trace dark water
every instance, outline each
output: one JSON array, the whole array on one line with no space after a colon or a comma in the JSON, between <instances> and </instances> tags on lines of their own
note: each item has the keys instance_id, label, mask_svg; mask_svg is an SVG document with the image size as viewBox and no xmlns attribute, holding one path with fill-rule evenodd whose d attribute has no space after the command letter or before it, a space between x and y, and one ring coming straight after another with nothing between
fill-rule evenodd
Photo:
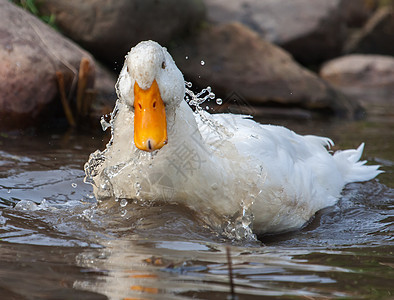
<instances>
[{"instance_id":1,"label":"dark water","mask_svg":"<svg viewBox=\"0 0 394 300\"><path fill-rule=\"evenodd\" d=\"M366 142L364 158L382 165L386 172L370 182L351 184L347 186L339 203L318 213L314 220L303 230L286 235L261 237L263 242L232 242L211 231L194 218L194 213L180 206L144 206L123 202L114 202L98 207L90 186L83 183L83 165L92 151L104 147L106 138L95 134L76 135L70 134L41 136L27 135L3 135L0 140L0 299L226 299L230 294L226 246L230 245L235 293L239 299L394 299L394 174L394 116L376 116L366 120L353 122L335 120L319 121L275 121L303 133L324 135L333 138L339 148L357 147L361 141Z\"/></svg>"}]
</instances>

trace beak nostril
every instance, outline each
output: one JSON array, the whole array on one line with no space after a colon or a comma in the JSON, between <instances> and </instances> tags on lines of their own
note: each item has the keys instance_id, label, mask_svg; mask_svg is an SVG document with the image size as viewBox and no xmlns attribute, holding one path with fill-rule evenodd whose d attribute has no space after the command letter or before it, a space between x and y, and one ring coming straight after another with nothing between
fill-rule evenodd
<instances>
[{"instance_id":1,"label":"beak nostril","mask_svg":"<svg viewBox=\"0 0 394 300\"><path fill-rule=\"evenodd\" d=\"M141 110L142 108L142 106L139 102L138 105Z\"/></svg>"},{"instance_id":2,"label":"beak nostril","mask_svg":"<svg viewBox=\"0 0 394 300\"><path fill-rule=\"evenodd\" d=\"M153 102L153 108L156 108L156 102L157 101Z\"/></svg>"},{"instance_id":3,"label":"beak nostril","mask_svg":"<svg viewBox=\"0 0 394 300\"><path fill-rule=\"evenodd\" d=\"M152 147L151 140L148 140L147 144L148 142L148 146L149 150L152 150Z\"/></svg>"}]
</instances>

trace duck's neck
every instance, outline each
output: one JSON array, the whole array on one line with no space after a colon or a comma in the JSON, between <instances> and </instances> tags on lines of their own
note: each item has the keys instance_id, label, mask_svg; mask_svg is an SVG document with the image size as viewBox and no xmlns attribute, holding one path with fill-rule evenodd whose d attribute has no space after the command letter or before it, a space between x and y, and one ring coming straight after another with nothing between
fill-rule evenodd
<instances>
[{"instance_id":1,"label":"duck's neck","mask_svg":"<svg viewBox=\"0 0 394 300\"><path fill-rule=\"evenodd\" d=\"M167 127L169 134L169 143L173 144L173 145L182 143L192 135L197 134L198 137L201 138L195 118L192 110L186 102L182 101L180 105L176 108L170 108L167 112Z\"/></svg>"},{"instance_id":2,"label":"duck's neck","mask_svg":"<svg viewBox=\"0 0 394 300\"><path fill-rule=\"evenodd\" d=\"M169 164L169 171L175 171L174 178L178 174L180 177L180 181L187 181L195 176L206 176L205 171L208 166L209 168L209 161L212 157L212 155L207 148L207 146L204 142L198 127L193 111L185 101L183 101L178 108L166 111L167 115L168 144L158 151L157 155L162 158Z\"/></svg>"}]
</instances>

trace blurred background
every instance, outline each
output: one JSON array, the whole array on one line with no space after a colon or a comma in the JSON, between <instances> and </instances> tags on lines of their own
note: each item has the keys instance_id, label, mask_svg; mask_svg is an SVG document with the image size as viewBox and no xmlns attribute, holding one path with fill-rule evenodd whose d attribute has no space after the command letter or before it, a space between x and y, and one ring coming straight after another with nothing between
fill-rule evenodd
<instances>
[{"instance_id":1,"label":"blurred background","mask_svg":"<svg viewBox=\"0 0 394 300\"><path fill-rule=\"evenodd\" d=\"M0 299L226 299L230 299L227 256L225 245L232 242L203 226L193 211L174 205L152 206L124 201L114 202L106 208L98 206L90 185L84 183L84 164L96 149L105 149L110 133L101 131L100 118L111 112L117 98L114 87L128 50L142 40L152 39L167 47L194 94L210 87L216 96L200 106L212 112L229 112L252 114L258 122L283 125L301 134L313 134L331 137L336 144L333 150L354 148L365 142L364 158L371 164L379 164L384 172L372 181L347 185L338 203L319 212L311 223L301 230L280 236L267 236L253 243L243 241L231 247L236 294L241 299L393 299L394 160L394 33L393 0L69 0L0 0Z\"/></svg>"},{"instance_id":2,"label":"blurred background","mask_svg":"<svg viewBox=\"0 0 394 300\"><path fill-rule=\"evenodd\" d=\"M193 88L200 89L209 86L223 104L217 109L251 113L256 116L311 118L338 116L350 119L365 117L365 113L392 114L394 105L394 21L392 0L198 0L87 0L83 1L37 0L0 0L0 130L12 130L49 124L53 127L84 126L97 123L100 116L111 111L116 99L114 86L127 52L141 40L152 39L167 47L186 79L193 83ZM214 111L216 102L207 105Z\"/></svg>"}]
</instances>

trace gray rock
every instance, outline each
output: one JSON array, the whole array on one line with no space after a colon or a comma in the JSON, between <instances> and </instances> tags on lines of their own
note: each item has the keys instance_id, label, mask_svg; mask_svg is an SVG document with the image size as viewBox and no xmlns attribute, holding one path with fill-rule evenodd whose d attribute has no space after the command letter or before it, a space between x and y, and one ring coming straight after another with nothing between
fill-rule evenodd
<instances>
[{"instance_id":1,"label":"gray rock","mask_svg":"<svg viewBox=\"0 0 394 300\"><path fill-rule=\"evenodd\" d=\"M359 0L265 0L203 0L207 6L208 19L213 22L221 24L236 21L240 22L259 33L263 38L284 48L288 51L299 61L306 64L318 63L341 53L342 46L347 36L347 25L361 23L366 19L370 11L366 5L367 1Z\"/></svg>"},{"instance_id":2,"label":"gray rock","mask_svg":"<svg viewBox=\"0 0 394 300\"><path fill-rule=\"evenodd\" d=\"M276 46L262 39L254 32L240 23L233 23L208 27L197 36L189 39L183 44L171 49L175 61L187 79L201 87L211 86L214 92L225 99L234 94L244 99L251 105L273 103L280 105L295 106L319 110L330 110L352 116L359 108L357 102L350 102L314 74L296 63L288 53Z\"/></svg>"},{"instance_id":3,"label":"gray rock","mask_svg":"<svg viewBox=\"0 0 394 300\"><path fill-rule=\"evenodd\" d=\"M384 108L386 114L389 112L394 113L394 57L377 55L358 55L354 54L341 57L328 62L324 64L320 72L321 77L326 80L349 97L360 101L367 110L374 111Z\"/></svg>"},{"instance_id":4,"label":"gray rock","mask_svg":"<svg viewBox=\"0 0 394 300\"><path fill-rule=\"evenodd\" d=\"M56 18L56 24L65 34L88 50L96 56L110 63L116 62L121 66L125 56L132 46L143 40L152 39L166 46L173 40L191 30L205 18L204 4L199 0L86 0L82 1L76 0L40 0L40 11L46 15L54 14Z\"/></svg>"},{"instance_id":5,"label":"gray rock","mask_svg":"<svg viewBox=\"0 0 394 300\"><path fill-rule=\"evenodd\" d=\"M40 124L61 105L58 99L58 88L55 73L60 70L65 76L66 84L69 88L72 80L77 73L81 59L85 57L89 59L91 68L91 75L94 76L94 61L88 53L56 32L33 16L6 0L0 0L0 120L0 129L18 128Z\"/></svg>"}]
</instances>

